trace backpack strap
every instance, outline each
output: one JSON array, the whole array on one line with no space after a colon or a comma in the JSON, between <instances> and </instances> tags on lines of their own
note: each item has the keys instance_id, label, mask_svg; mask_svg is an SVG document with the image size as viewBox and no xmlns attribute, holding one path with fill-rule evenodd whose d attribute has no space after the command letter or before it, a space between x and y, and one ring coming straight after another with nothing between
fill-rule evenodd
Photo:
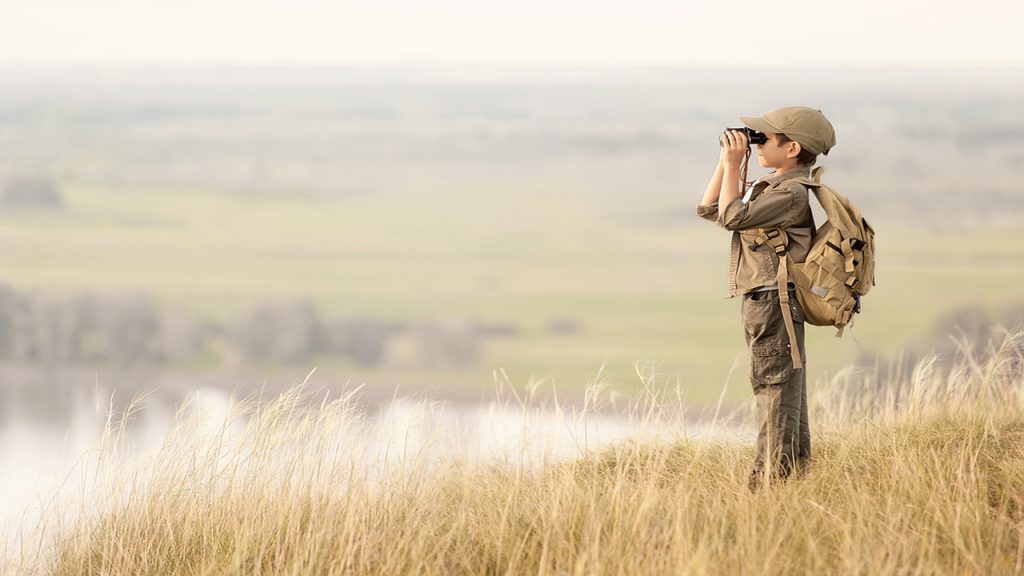
<instances>
[{"instance_id":1,"label":"backpack strap","mask_svg":"<svg viewBox=\"0 0 1024 576\"><path fill-rule=\"evenodd\" d=\"M804 368L797 341L788 286L788 237L784 230L776 228L765 229L760 227L756 232L756 236L750 246L751 250L756 250L761 246L767 244L774 249L779 258L777 281L780 301L784 322L790 342L790 351L794 369ZM798 179L813 190L817 197L821 179L825 171L824 167L818 167L808 170L808 177ZM852 270L853 253L851 249L847 254L845 266ZM824 206L819 196L819 202Z\"/></svg>"},{"instance_id":2,"label":"backpack strap","mask_svg":"<svg viewBox=\"0 0 1024 576\"><path fill-rule=\"evenodd\" d=\"M779 255L780 259L778 273L778 288L784 321L790 342L790 350L794 368L799 369L803 367L798 344L795 332L795 327L792 315L788 285L788 258L784 251Z\"/></svg>"},{"instance_id":3,"label":"backpack strap","mask_svg":"<svg viewBox=\"0 0 1024 576\"><path fill-rule=\"evenodd\" d=\"M788 237L784 230L776 228L767 229L759 228L756 233L757 235L749 247L753 250L757 250L760 246L767 245L774 249L779 258L777 281L780 301L784 322L790 342L790 350L794 368L800 370L803 366L795 331L795 326L792 315L788 285Z\"/></svg>"}]
</instances>

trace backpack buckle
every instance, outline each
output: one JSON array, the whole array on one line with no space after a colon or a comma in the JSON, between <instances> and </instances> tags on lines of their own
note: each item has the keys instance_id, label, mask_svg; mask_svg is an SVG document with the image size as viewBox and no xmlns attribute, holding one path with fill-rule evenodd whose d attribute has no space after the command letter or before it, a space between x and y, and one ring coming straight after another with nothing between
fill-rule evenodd
<instances>
[{"instance_id":1,"label":"backpack buckle","mask_svg":"<svg viewBox=\"0 0 1024 576\"><path fill-rule=\"evenodd\" d=\"M758 238L751 242L748 247L752 251L756 251L759 247L780 236L782 232L776 228L772 228L770 229L761 229L761 234L764 238ZM780 254L785 251L785 247L780 253L778 247L774 247L775 251Z\"/></svg>"}]
</instances>

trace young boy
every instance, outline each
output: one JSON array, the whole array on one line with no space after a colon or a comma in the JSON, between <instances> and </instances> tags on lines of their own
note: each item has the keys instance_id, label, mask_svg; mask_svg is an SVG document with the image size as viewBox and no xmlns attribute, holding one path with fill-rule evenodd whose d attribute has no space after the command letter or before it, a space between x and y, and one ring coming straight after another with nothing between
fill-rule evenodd
<instances>
[{"instance_id":1,"label":"young boy","mask_svg":"<svg viewBox=\"0 0 1024 576\"><path fill-rule=\"evenodd\" d=\"M720 159L697 210L698 215L732 232L729 278L729 297L742 295L742 322L750 356L750 378L756 401L759 431L749 488L755 492L765 480L765 475L781 480L805 466L810 458L810 437L807 408L803 310L799 307L792 282L788 286L788 295L779 295L779 253L766 241L781 229L787 242L777 249L786 251L790 262L804 262L815 230L805 183L819 154L827 154L835 144L834 128L819 110L805 107L784 107L759 117L740 117L744 126L765 134L766 142L756 145L759 166L775 169L743 190L741 186L741 168L748 151L748 137L741 131L726 131L722 137ZM792 321L788 327L782 307L787 300Z\"/></svg>"}]
</instances>

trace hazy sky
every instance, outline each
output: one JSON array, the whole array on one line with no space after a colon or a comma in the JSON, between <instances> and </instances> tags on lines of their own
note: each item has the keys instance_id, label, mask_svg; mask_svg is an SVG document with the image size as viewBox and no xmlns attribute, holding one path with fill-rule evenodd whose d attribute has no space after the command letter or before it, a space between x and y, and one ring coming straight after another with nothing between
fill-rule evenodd
<instances>
[{"instance_id":1,"label":"hazy sky","mask_svg":"<svg viewBox=\"0 0 1024 576\"><path fill-rule=\"evenodd\" d=\"M693 2L682 0L371 0L0 0L0 63L410 63L469 63L745 66L835 65L1024 66L1024 42L1018 28L1024 19L1024 2L1017 0L791 0L780 2L746 0Z\"/></svg>"}]
</instances>

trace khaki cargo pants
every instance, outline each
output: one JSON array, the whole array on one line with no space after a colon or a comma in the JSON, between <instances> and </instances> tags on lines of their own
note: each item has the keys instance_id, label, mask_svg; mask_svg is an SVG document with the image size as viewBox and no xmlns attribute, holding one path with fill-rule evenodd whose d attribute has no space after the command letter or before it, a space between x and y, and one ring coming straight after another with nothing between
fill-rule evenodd
<instances>
[{"instance_id":1,"label":"khaki cargo pants","mask_svg":"<svg viewBox=\"0 0 1024 576\"><path fill-rule=\"evenodd\" d=\"M777 289L745 294L742 300L742 320L750 357L750 378L756 401L757 423L759 430L749 488L756 490L765 480L765 473L770 471L772 479L783 479L807 465L810 455L810 438L806 386L806 368L794 369L789 347L789 340L782 313ZM804 338L804 313L796 298L795 292L790 290L790 302L800 356L806 365Z\"/></svg>"}]
</instances>

